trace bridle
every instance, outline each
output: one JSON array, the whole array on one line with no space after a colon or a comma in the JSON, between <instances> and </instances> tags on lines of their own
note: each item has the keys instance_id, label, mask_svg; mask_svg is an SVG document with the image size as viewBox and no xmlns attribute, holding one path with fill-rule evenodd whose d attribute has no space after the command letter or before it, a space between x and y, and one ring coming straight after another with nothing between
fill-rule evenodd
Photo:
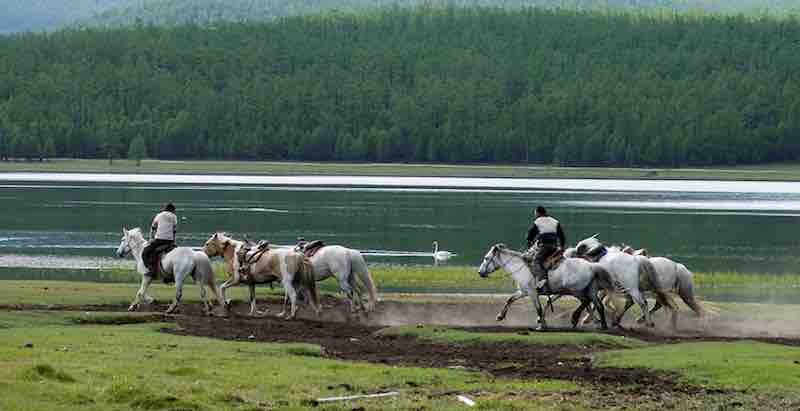
<instances>
[{"instance_id":1,"label":"bridle","mask_svg":"<svg viewBox=\"0 0 800 411\"><path fill-rule=\"evenodd\" d=\"M494 247L492 254L491 260L494 265L492 272L497 271L501 267L505 267L511 263L512 258L510 256L505 262L501 257L500 248ZM520 272L527 266L523 263L519 268L509 272L512 276ZM483 260L486 260L485 256Z\"/></svg>"}]
</instances>

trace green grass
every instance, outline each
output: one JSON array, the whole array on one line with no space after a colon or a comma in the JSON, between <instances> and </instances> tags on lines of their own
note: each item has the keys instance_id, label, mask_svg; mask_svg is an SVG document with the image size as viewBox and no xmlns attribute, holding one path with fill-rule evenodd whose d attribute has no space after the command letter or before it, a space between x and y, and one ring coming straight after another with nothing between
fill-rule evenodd
<instances>
[{"instance_id":1,"label":"green grass","mask_svg":"<svg viewBox=\"0 0 800 411\"><path fill-rule=\"evenodd\" d=\"M32 304L37 305L93 305L102 304L117 305L130 304L138 289L138 284L130 283L106 283L55 281L32 281L9 280L0 282L0 305ZM161 302L171 301L174 297L175 291L174 286L154 283L150 288L149 293ZM189 284L184 286L183 301L191 303L199 301L199 288L195 285ZM243 287L230 288L227 296L241 300L247 299L247 289ZM260 288L258 292L262 295L269 293L274 294L280 293L278 288L272 293L268 289Z\"/></svg>"},{"instance_id":2,"label":"green grass","mask_svg":"<svg viewBox=\"0 0 800 411\"><path fill-rule=\"evenodd\" d=\"M1 329L0 337L0 410L123 410L130 409L209 410L306 409L315 398L395 390L402 395L389 399L356 401L318 409L349 409L362 406L372 409L463 409L452 393L472 393L484 409L559 409L546 399L528 400L521 408L509 398L523 391L543 395L576 390L578 386L569 382L538 380L498 380L481 374L457 370L408 368L338 361L322 358L319 346L304 344L272 344L224 341L193 337L176 336L158 332L165 324L144 324L120 326L65 326L41 325ZM29 313L14 313L19 321ZM27 342L33 342L33 348L24 347ZM39 321L33 317L31 325Z\"/></svg>"},{"instance_id":3,"label":"green grass","mask_svg":"<svg viewBox=\"0 0 800 411\"><path fill-rule=\"evenodd\" d=\"M442 343L477 344L510 343L554 346L559 345L590 346L597 346L609 348L630 348L648 346L645 342L632 338L611 335L583 332L534 332L526 334L508 333L483 333L452 329L446 327L426 326L421 327L413 326L388 327L378 331L378 335L391 336L410 336Z\"/></svg>"},{"instance_id":4,"label":"green grass","mask_svg":"<svg viewBox=\"0 0 800 411\"><path fill-rule=\"evenodd\" d=\"M800 385L800 348L749 341L741 342L704 342L654 346L630 350L604 352L596 356L596 366L615 367L639 367L679 372L687 382L714 388L735 389L739 390L750 389L762 391L777 390L797 390Z\"/></svg>"},{"instance_id":5,"label":"green grass","mask_svg":"<svg viewBox=\"0 0 800 411\"><path fill-rule=\"evenodd\" d=\"M212 161L176 161L144 160L139 168L134 161L115 160L110 167L107 160L69 159L58 159L44 162L0 162L0 171L98 172L109 173L199 173L293 175L348 175L494 177L563 178L619 178L642 179L702 179L800 181L800 164L782 163L751 166L704 168L665 169L655 168L595 168L513 165L477 165L333 163L272 162Z\"/></svg>"}]
</instances>

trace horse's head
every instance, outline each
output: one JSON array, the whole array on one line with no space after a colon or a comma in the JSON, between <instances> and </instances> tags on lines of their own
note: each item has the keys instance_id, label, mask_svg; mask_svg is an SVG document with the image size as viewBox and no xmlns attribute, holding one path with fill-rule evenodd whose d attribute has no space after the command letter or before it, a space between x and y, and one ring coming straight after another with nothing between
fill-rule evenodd
<instances>
[{"instance_id":1,"label":"horse's head","mask_svg":"<svg viewBox=\"0 0 800 411\"><path fill-rule=\"evenodd\" d=\"M203 252L210 257L219 256L223 255L227 247L231 246L229 238L222 233L215 233L205 242L203 248Z\"/></svg>"},{"instance_id":2,"label":"horse's head","mask_svg":"<svg viewBox=\"0 0 800 411\"><path fill-rule=\"evenodd\" d=\"M490 274L498 270L502 266L498 263L497 258L498 254L505 248L505 244L496 244L491 247L484 257L478 271L479 275L483 278L487 278Z\"/></svg>"},{"instance_id":3,"label":"horse's head","mask_svg":"<svg viewBox=\"0 0 800 411\"><path fill-rule=\"evenodd\" d=\"M116 255L121 258L125 257L131 254L133 249L133 246L139 242L143 242L144 239L139 228L136 228L129 230L123 227L122 230L122 236L120 244L116 251Z\"/></svg>"},{"instance_id":4,"label":"horse's head","mask_svg":"<svg viewBox=\"0 0 800 411\"><path fill-rule=\"evenodd\" d=\"M582 256L591 251L597 248L603 244L597 238L597 234L596 234L577 243L576 248L576 255Z\"/></svg>"}]
</instances>

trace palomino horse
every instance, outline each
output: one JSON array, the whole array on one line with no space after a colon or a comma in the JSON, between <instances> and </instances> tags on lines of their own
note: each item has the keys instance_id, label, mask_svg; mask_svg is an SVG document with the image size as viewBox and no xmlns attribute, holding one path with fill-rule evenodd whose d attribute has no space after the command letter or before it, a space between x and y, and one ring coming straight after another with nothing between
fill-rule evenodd
<instances>
[{"instance_id":1,"label":"palomino horse","mask_svg":"<svg viewBox=\"0 0 800 411\"><path fill-rule=\"evenodd\" d=\"M255 284L276 281L281 281L290 297L295 299L292 306L293 314L296 310L296 294L295 285L305 286L315 298L309 300L316 304L317 300L316 283L312 280L309 285L306 277L307 271L311 269L302 254L286 249L269 250L269 257L260 256L270 264L263 264L259 258L258 267L248 267L249 272L245 273L242 269L236 252L249 247L243 242L229 237L223 233L215 233L204 244L203 250L209 257L220 256L224 258L227 270L231 277L222 284L220 288L221 295L226 307L230 306L231 300L226 297L225 292L227 288L243 283L247 283L250 293L250 315L254 315L256 311ZM280 316L286 315L284 311ZM313 307L318 311L318 306Z\"/></svg>"},{"instance_id":2,"label":"palomino horse","mask_svg":"<svg viewBox=\"0 0 800 411\"><path fill-rule=\"evenodd\" d=\"M367 313L374 310L377 300L377 290L373 279L369 271L364 257L358 250L344 247L339 245L323 245L310 257L316 281L322 281L334 275L341 290L349 299L352 314L361 309ZM305 242L301 241L296 245L295 250L302 251ZM361 297L363 292L367 293L368 302L364 304Z\"/></svg>"},{"instance_id":3,"label":"palomino horse","mask_svg":"<svg viewBox=\"0 0 800 411\"><path fill-rule=\"evenodd\" d=\"M651 327L655 325L652 320L647 306L647 302L643 294L643 290L651 290L662 304L674 310L676 305L669 294L659 286L658 275L655 268L647 257L631 255L623 252L618 247L606 247L594 235L579 242L574 250L570 250L570 252L602 265L610 274L616 290L609 290L612 296L615 292L625 293L632 302L638 303L644 315L646 324ZM616 315L612 324L619 325L622 315Z\"/></svg>"},{"instance_id":4,"label":"palomino horse","mask_svg":"<svg viewBox=\"0 0 800 411\"><path fill-rule=\"evenodd\" d=\"M175 299L166 312L171 313L177 310L181 300L183 284L187 276L191 276L200 286L200 290L205 312L211 315L211 306L207 300L206 287L210 289L221 306L221 301L215 281L213 268L207 255L201 252L196 252L188 247L178 247L161 257L160 263L164 273L173 275L175 279L176 294ZM131 253L137 262L137 270L142 276L142 282L134 300L127 310L134 311L138 308L142 297L148 304L154 300L146 292L153 278L144 275L147 271L141 256L143 250L147 243L139 228L129 230L123 229L123 236L116 253L121 258Z\"/></svg>"},{"instance_id":5,"label":"palomino horse","mask_svg":"<svg viewBox=\"0 0 800 411\"><path fill-rule=\"evenodd\" d=\"M687 306L694 311L698 318L702 318L705 314L702 306L694 294L693 273L684 265L664 257L650 257L649 260L653 265L656 271L658 279L658 288L671 291L678 294ZM648 256L646 249L635 250L629 247L624 247L622 251L630 254ZM672 310L671 322L673 329L677 328L677 319L678 313L677 308ZM655 306L650 312L651 316L663 306L661 301L657 300ZM624 308L619 316L621 318L629 308L634 304L628 299ZM643 317L638 320L643 322Z\"/></svg>"},{"instance_id":6,"label":"palomino horse","mask_svg":"<svg viewBox=\"0 0 800 411\"><path fill-rule=\"evenodd\" d=\"M281 281L286 293L284 300L284 310L277 316L292 319L296 317L298 290L302 293L318 316L321 307L311 262L303 254L287 248L279 249L271 249L267 247L260 249L253 243L246 243L236 250L238 278L250 278L254 281L258 281L266 276L278 277ZM287 308L290 308L289 314L285 313ZM290 307L286 306L291 303Z\"/></svg>"},{"instance_id":7,"label":"palomino horse","mask_svg":"<svg viewBox=\"0 0 800 411\"><path fill-rule=\"evenodd\" d=\"M565 258L553 269L549 271L545 287L550 294L565 295L573 295L582 302L572 315L572 326L576 327L582 311L592 302L597 308L603 329L607 328L604 311L597 294L600 288L611 288L610 276L603 267L579 258ZM538 315L539 329L547 329L545 313L539 300L539 290L535 287L539 279L534 277L528 264L522 257L520 252L512 250L501 244L493 245L484 257L479 270L480 276L486 278L491 273L501 268L510 273L517 286L517 291L507 301L502 311L497 316L498 321L503 320L510 305L517 300L529 295Z\"/></svg>"}]
</instances>

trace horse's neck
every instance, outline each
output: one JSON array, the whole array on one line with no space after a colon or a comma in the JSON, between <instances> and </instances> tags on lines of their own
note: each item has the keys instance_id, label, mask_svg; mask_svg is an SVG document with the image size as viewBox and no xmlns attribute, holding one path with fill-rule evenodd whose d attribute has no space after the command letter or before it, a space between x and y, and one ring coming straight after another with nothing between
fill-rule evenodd
<instances>
[{"instance_id":1,"label":"horse's neck","mask_svg":"<svg viewBox=\"0 0 800 411\"><path fill-rule=\"evenodd\" d=\"M511 274L515 281L519 284L527 282L533 276L526 261L519 255L515 253L503 252L501 256L504 270Z\"/></svg>"},{"instance_id":2,"label":"horse's neck","mask_svg":"<svg viewBox=\"0 0 800 411\"><path fill-rule=\"evenodd\" d=\"M143 238L134 238L130 240L130 244L131 252L134 257L138 262L142 262L142 252L148 242Z\"/></svg>"}]
</instances>

